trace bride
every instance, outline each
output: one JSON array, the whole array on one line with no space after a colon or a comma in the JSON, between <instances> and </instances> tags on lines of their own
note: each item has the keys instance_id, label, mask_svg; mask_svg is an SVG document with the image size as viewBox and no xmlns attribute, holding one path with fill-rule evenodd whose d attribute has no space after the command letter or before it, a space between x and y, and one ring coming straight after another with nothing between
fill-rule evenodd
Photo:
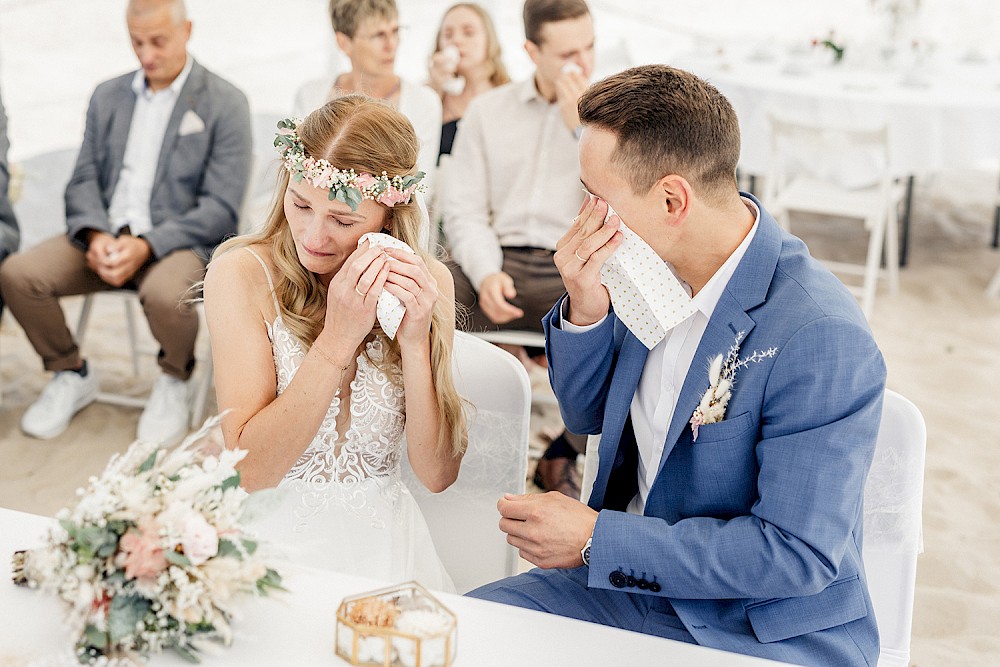
<instances>
[{"instance_id":1,"label":"bride","mask_svg":"<svg viewBox=\"0 0 1000 667\"><path fill-rule=\"evenodd\" d=\"M263 231L229 240L217 250L204 281L204 299L213 352L217 395L226 447L248 450L240 468L242 484L249 492L276 486L272 506L257 523L257 532L298 562L391 581L415 579L434 589L453 588L438 558L420 510L399 476L404 434L409 462L420 482L436 493L455 482L467 442L465 411L451 377L451 349L454 332L454 289L449 270L422 250L417 237L423 219L414 194L422 174L416 171L417 140L409 120L388 106L357 94L336 99L300 121L282 121L275 143L284 161L276 198ZM392 301L391 294L406 311L391 339L376 319L379 300Z\"/></svg>"}]
</instances>

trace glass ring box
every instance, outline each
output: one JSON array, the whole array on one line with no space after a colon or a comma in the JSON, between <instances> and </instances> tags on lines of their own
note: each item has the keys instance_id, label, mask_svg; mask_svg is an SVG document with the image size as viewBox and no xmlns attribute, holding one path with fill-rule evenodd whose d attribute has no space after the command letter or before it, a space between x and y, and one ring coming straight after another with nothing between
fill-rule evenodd
<instances>
[{"instance_id":1,"label":"glass ring box","mask_svg":"<svg viewBox=\"0 0 1000 667\"><path fill-rule=\"evenodd\" d=\"M457 620L454 614L417 582L408 582L402 584L345 598L338 607L335 638L335 653L353 665L392 667L449 667L453 665L457 649Z\"/></svg>"}]
</instances>

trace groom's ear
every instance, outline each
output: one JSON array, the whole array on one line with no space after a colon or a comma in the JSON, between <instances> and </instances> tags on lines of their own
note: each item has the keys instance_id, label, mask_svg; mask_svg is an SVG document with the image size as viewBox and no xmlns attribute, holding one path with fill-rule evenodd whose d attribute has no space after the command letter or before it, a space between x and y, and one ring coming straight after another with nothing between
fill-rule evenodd
<instances>
[{"instance_id":1,"label":"groom's ear","mask_svg":"<svg viewBox=\"0 0 1000 667\"><path fill-rule=\"evenodd\" d=\"M693 191L689 182L682 176L675 174L668 174L660 179L654 186L658 197L662 204L662 209L667 222L672 225L679 225L683 223L690 211L694 200Z\"/></svg>"}]
</instances>

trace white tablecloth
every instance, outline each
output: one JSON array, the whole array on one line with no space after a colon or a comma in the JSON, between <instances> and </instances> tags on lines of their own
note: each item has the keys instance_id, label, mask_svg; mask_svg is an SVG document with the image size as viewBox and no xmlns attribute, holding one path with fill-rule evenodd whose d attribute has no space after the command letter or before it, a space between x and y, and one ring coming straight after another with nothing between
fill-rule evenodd
<instances>
[{"instance_id":1,"label":"white tablecloth","mask_svg":"<svg viewBox=\"0 0 1000 667\"><path fill-rule=\"evenodd\" d=\"M678 58L671 64L691 71L710 81L730 100L739 116L742 142L741 168L749 174L767 174L770 154L768 116L771 111L788 118L821 124L872 127L888 125L890 169L897 175L925 174L943 169L973 167L1000 159L1000 61L966 61L956 54L931 58L921 64L912 62L851 64L848 59L837 65L823 50L795 55L758 47L750 51L730 48L721 53L693 55Z\"/></svg>"},{"instance_id":2,"label":"white tablecloth","mask_svg":"<svg viewBox=\"0 0 1000 667\"><path fill-rule=\"evenodd\" d=\"M714 667L762 667L776 663L517 608L451 595L438 595L439 599L457 614L459 639L456 665L474 667L536 665L560 666L669 664ZM217 657L207 657L204 664L252 665L347 665L332 652L336 609L343 597L386 586L383 582L304 568L284 572L289 595L249 601L236 623L235 644ZM0 582L0 665L53 664L50 657L68 645L69 639L61 625L62 608L56 597L12 584L6 568ZM12 551L38 545L51 519L0 508L0 561L7 563ZM173 653L151 659L151 667L188 665Z\"/></svg>"}]
</instances>

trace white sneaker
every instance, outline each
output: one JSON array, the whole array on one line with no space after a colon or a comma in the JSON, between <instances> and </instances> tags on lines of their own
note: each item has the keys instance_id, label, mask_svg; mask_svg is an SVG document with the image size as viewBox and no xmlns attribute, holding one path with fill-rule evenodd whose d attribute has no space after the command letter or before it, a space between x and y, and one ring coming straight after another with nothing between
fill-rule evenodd
<instances>
[{"instance_id":1,"label":"white sneaker","mask_svg":"<svg viewBox=\"0 0 1000 667\"><path fill-rule=\"evenodd\" d=\"M155 382L145 408L138 423L137 439L147 442L157 442L164 445L171 445L177 443L187 434L190 420L190 407L187 394L188 387L186 382L162 372Z\"/></svg>"},{"instance_id":2,"label":"white sneaker","mask_svg":"<svg viewBox=\"0 0 1000 667\"><path fill-rule=\"evenodd\" d=\"M45 387L37 400L27 410L21 418L21 428L27 435L42 439L54 438L65 431L76 413L94 401L98 392L98 383L92 370L85 377L74 371L61 371L56 373Z\"/></svg>"}]
</instances>

